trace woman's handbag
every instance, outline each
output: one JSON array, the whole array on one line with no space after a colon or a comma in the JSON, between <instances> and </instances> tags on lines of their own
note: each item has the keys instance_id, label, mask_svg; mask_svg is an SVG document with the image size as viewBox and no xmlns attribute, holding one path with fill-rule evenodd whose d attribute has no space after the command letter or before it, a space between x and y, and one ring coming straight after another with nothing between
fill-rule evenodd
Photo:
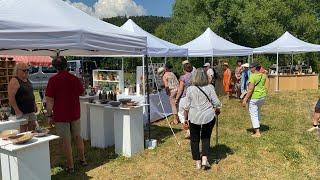
<instances>
[{"instance_id":1,"label":"woman's handbag","mask_svg":"<svg viewBox=\"0 0 320 180\"><path fill-rule=\"evenodd\" d=\"M196 86L206 97L208 101L212 104L213 111L217 112L216 111L216 110L213 103L212 102L207 94L198 86Z\"/></svg>"}]
</instances>

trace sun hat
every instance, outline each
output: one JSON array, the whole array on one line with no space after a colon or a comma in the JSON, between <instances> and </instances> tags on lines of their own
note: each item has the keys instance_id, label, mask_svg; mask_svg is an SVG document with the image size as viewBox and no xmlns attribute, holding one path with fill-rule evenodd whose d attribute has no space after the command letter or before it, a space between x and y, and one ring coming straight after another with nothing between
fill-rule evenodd
<instances>
[{"instance_id":1,"label":"sun hat","mask_svg":"<svg viewBox=\"0 0 320 180\"><path fill-rule=\"evenodd\" d=\"M164 67L160 67L160 69L159 67L157 71L158 75L162 76L164 74L165 68Z\"/></svg>"},{"instance_id":2,"label":"sun hat","mask_svg":"<svg viewBox=\"0 0 320 180\"><path fill-rule=\"evenodd\" d=\"M256 67L260 67L261 66L259 62L254 62L250 64L250 68Z\"/></svg>"},{"instance_id":3,"label":"sun hat","mask_svg":"<svg viewBox=\"0 0 320 180\"><path fill-rule=\"evenodd\" d=\"M205 67L211 66L210 65L210 63L206 63L202 66Z\"/></svg>"},{"instance_id":4,"label":"sun hat","mask_svg":"<svg viewBox=\"0 0 320 180\"><path fill-rule=\"evenodd\" d=\"M183 62L182 60L182 65L190 63L189 60L184 60Z\"/></svg>"},{"instance_id":5,"label":"sun hat","mask_svg":"<svg viewBox=\"0 0 320 180\"><path fill-rule=\"evenodd\" d=\"M249 68L249 64L247 63L243 64L240 66L243 67Z\"/></svg>"},{"instance_id":6,"label":"sun hat","mask_svg":"<svg viewBox=\"0 0 320 180\"><path fill-rule=\"evenodd\" d=\"M228 66L230 65L226 62L224 62L223 64L224 66Z\"/></svg>"}]
</instances>

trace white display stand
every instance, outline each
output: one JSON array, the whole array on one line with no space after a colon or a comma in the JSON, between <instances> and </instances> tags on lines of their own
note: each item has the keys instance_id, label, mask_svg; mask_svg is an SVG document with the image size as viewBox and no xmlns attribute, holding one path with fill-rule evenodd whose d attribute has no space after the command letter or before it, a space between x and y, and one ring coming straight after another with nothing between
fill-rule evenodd
<instances>
[{"instance_id":1,"label":"white display stand","mask_svg":"<svg viewBox=\"0 0 320 180\"><path fill-rule=\"evenodd\" d=\"M20 133L20 124L27 121L25 120L27 119L16 119L16 117L14 116L10 116L8 120L9 121L4 121L0 122L0 132L6 130L15 129L19 130ZM1 171L1 160L0 163L0 174L2 174ZM0 180L2 180L1 175L0 176Z\"/></svg>"},{"instance_id":2,"label":"white display stand","mask_svg":"<svg viewBox=\"0 0 320 180\"><path fill-rule=\"evenodd\" d=\"M86 103L89 107L90 115L90 126L91 146L94 147L105 148L109 146L113 146L114 144L114 118L113 111L109 110L110 111L107 111L104 104L100 104Z\"/></svg>"},{"instance_id":3,"label":"white display stand","mask_svg":"<svg viewBox=\"0 0 320 180\"><path fill-rule=\"evenodd\" d=\"M81 96L79 97L80 101L80 106L81 114L80 118L81 130L81 137L85 140L90 140L90 113L89 108L87 104L90 100L91 99L98 99L98 96L91 96L85 95L87 96Z\"/></svg>"},{"instance_id":4,"label":"white display stand","mask_svg":"<svg viewBox=\"0 0 320 180\"><path fill-rule=\"evenodd\" d=\"M51 179L50 159L49 146L49 141L59 138L58 136L53 135L49 135L49 136L38 138L35 137L31 140L25 144L19 145L8 144L9 141L1 140L0 141L1 162L2 166L2 176L3 180L47 180Z\"/></svg>"},{"instance_id":5,"label":"white display stand","mask_svg":"<svg viewBox=\"0 0 320 180\"><path fill-rule=\"evenodd\" d=\"M115 87L122 92L124 92L124 75L122 70L107 70L95 69L97 70L93 70L93 87L101 86L100 87L100 88L104 88L108 91L116 91L116 89L112 89L113 86L117 86ZM99 79L99 74L102 74L104 78L103 79ZM113 78L115 78L115 79L111 79L110 80L109 75L113 75Z\"/></svg>"},{"instance_id":6,"label":"white display stand","mask_svg":"<svg viewBox=\"0 0 320 180\"><path fill-rule=\"evenodd\" d=\"M27 119L16 119L16 117L14 116L10 116L8 120L9 121L4 121L0 122L0 132L6 130L12 129L16 129L20 131L20 124L27 121L25 120Z\"/></svg>"},{"instance_id":7,"label":"white display stand","mask_svg":"<svg viewBox=\"0 0 320 180\"><path fill-rule=\"evenodd\" d=\"M144 140L143 117L143 106L137 106L129 108L121 107L106 107L106 109L114 109L114 126L115 132L114 130L115 146L115 153L124 156L129 157L144 150Z\"/></svg>"}]
</instances>

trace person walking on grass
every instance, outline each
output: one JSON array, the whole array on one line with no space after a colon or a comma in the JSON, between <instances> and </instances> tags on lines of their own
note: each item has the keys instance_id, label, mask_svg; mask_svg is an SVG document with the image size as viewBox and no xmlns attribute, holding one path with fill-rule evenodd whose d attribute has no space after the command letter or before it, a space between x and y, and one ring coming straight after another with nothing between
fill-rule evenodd
<instances>
[{"instance_id":1,"label":"person walking on grass","mask_svg":"<svg viewBox=\"0 0 320 180\"><path fill-rule=\"evenodd\" d=\"M63 57L57 57L52 61L52 65L58 70L58 73L50 78L46 90L47 112L47 116L50 124L55 124L56 129L57 133L63 140L63 144L62 148L66 157L67 163L66 171L70 173L74 172L74 163L73 159L71 142L72 136L76 142L79 153L80 159L80 164L84 166L87 165L84 154L84 146L83 141L80 135L80 107L79 96L84 93L84 89L79 79L75 76L71 74L67 71L67 60Z\"/></svg>"},{"instance_id":2,"label":"person walking on grass","mask_svg":"<svg viewBox=\"0 0 320 180\"><path fill-rule=\"evenodd\" d=\"M227 95L228 100L229 99L231 95L232 91L231 83L232 79L232 75L231 71L229 67L229 64L225 62L224 64L223 62L223 71L224 69L223 78L223 84L224 90Z\"/></svg>"},{"instance_id":3,"label":"person walking on grass","mask_svg":"<svg viewBox=\"0 0 320 180\"><path fill-rule=\"evenodd\" d=\"M170 123L173 124L178 124L179 122L178 116L177 114L177 110L176 97L178 89L179 83L179 82L175 74L172 72L171 71L172 66L167 64L166 64L164 68L162 67L159 68L157 73L159 74L162 79L166 93L169 97L170 104L172 109L173 119L174 120Z\"/></svg>"},{"instance_id":4,"label":"person walking on grass","mask_svg":"<svg viewBox=\"0 0 320 180\"><path fill-rule=\"evenodd\" d=\"M26 124L22 124L20 128L21 132L30 131L34 130L38 125L37 120L37 116L36 118L35 112L37 112L37 107L35 101L35 97L33 93L33 88L31 83L28 78L29 76L29 68L27 64L23 63L18 63L14 68L13 72L13 76L14 76L10 81L8 85L8 95L9 103L11 106L17 119L19 119L23 118L27 120Z\"/></svg>"},{"instance_id":5,"label":"person walking on grass","mask_svg":"<svg viewBox=\"0 0 320 180\"><path fill-rule=\"evenodd\" d=\"M319 130L320 128L319 122L320 118L320 98L319 98L315 106L312 118L313 126L309 129L306 131L311 132L315 130Z\"/></svg>"},{"instance_id":6,"label":"person walking on grass","mask_svg":"<svg viewBox=\"0 0 320 180\"><path fill-rule=\"evenodd\" d=\"M192 74L193 66L192 68L191 64L188 63L183 65L183 70L184 74L180 76L178 90L176 98L176 104L180 104L178 106L178 112L179 120L182 122L180 123L184 123L185 118L184 115L184 108L186 104L186 93L187 89L191 84ZM190 136L190 130L188 129L187 128L185 138L189 138Z\"/></svg>"},{"instance_id":7,"label":"person walking on grass","mask_svg":"<svg viewBox=\"0 0 320 180\"><path fill-rule=\"evenodd\" d=\"M249 112L251 119L252 126L254 130L254 134L251 136L256 137L260 137L261 135L260 129L261 115L261 107L263 104L265 100L267 93L265 86L266 79L266 75L265 74L260 72L261 65L257 62L253 62L250 66L251 76L250 74L249 81L248 91L247 93L243 100L242 105L245 107L248 102L249 110Z\"/></svg>"},{"instance_id":8,"label":"person walking on grass","mask_svg":"<svg viewBox=\"0 0 320 180\"><path fill-rule=\"evenodd\" d=\"M210 146L210 141L212 130L215 124L216 115L220 114L220 110L221 104L216 94L215 89L213 85L208 83L208 78L206 73L203 68L198 68L195 73L192 77L192 85L188 87L186 94L186 103L184 107L184 114L185 122L190 128L190 141L192 156L193 160L195 161L196 169L201 169L201 167L210 168L210 164L208 161ZM202 141L202 147L201 158L199 148L200 140ZM214 112L213 108L216 108Z\"/></svg>"}]
</instances>

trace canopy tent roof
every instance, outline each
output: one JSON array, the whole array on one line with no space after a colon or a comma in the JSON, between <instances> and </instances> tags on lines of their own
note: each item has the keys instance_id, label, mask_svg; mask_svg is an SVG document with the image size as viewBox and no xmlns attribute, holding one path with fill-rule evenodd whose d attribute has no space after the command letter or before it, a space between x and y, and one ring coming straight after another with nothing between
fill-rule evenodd
<instances>
[{"instance_id":1,"label":"canopy tent roof","mask_svg":"<svg viewBox=\"0 0 320 180\"><path fill-rule=\"evenodd\" d=\"M141 36L146 36L147 38L147 52L148 56L153 57L176 57L187 56L188 51L186 48L182 48L179 46L161 39L147 32L140 27L133 21L130 19L120 27L128 31L133 32Z\"/></svg>"},{"instance_id":2,"label":"canopy tent roof","mask_svg":"<svg viewBox=\"0 0 320 180\"><path fill-rule=\"evenodd\" d=\"M297 38L292 35L288 32L285 32L282 36L273 42L264 46L260 47L254 49L254 53L257 54L274 54L278 53L283 54L300 53L307 52L313 52L320 51L320 45L319 45L308 43Z\"/></svg>"},{"instance_id":3,"label":"canopy tent roof","mask_svg":"<svg viewBox=\"0 0 320 180\"><path fill-rule=\"evenodd\" d=\"M146 48L146 37L140 37L133 33L124 30L118 27L102 21L89 15L61 0L0 0L0 54L39 55L56 55L59 50L61 55L141 55L145 54ZM36 6L42 8L36 8Z\"/></svg>"},{"instance_id":4,"label":"canopy tent roof","mask_svg":"<svg viewBox=\"0 0 320 180\"><path fill-rule=\"evenodd\" d=\"M0 58L6 58L8 60L12 58L13 61L19 62L23 62L31 65L38 66L50 66L52 62L52 58L49 56L23 56L5 55L0 55Z\"/></svg>"},{"instance_id":5,"label":"canopy tent roof","mask_svg":"<svg viewBox=\"0 0 320 180\"><path fill-rule=\"evenodd\" d=\"M188 49L188 55L191 57L201 57L232 56L246 56L252 54L252 48L250 48L238 45L224 39L216 34L209 28L208 27L206 31L205 32L195 39L181 46Z\"/></svg>"}]
</instances>

